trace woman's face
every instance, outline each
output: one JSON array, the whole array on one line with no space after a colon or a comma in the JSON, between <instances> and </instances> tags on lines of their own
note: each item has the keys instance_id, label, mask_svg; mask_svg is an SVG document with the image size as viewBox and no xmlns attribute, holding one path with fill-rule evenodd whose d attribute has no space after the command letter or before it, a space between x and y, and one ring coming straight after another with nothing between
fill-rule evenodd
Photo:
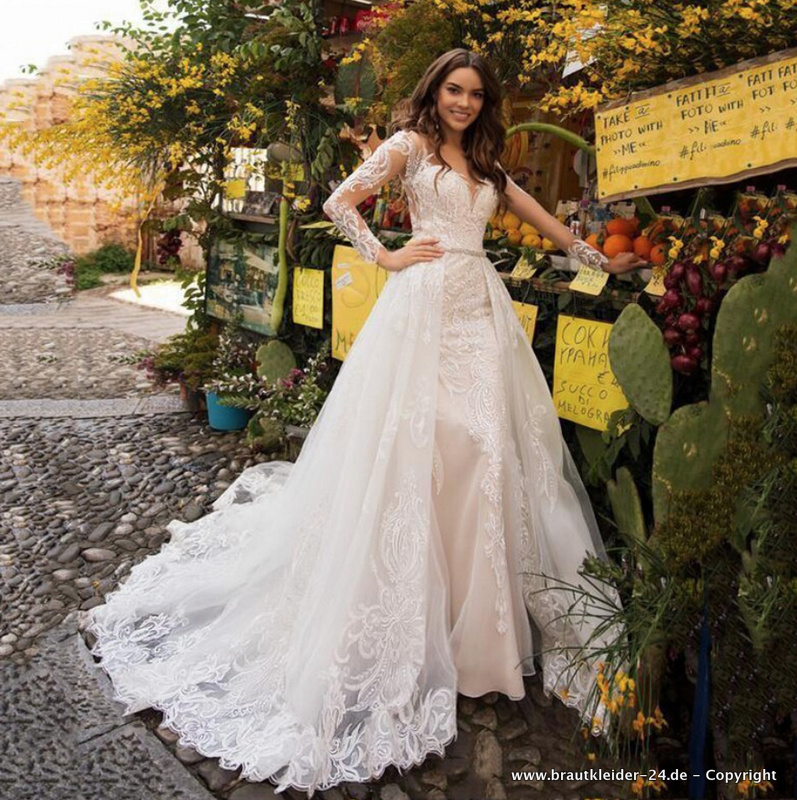
<instances>
[{"instance_id":1,"label":"woman's face","mask_svg":"<svg viewBox=\"0 0 797 800\"><path fill-rule=\"evenodd\" d=\"M452 133L455 139L460 138L462 132L476 119L484 103L484 88L478 72L473 67L462 67L454 70L447 75L440 86L437 96L437 110L441 125L447 134Z\"/></svg>"}]
</instances>

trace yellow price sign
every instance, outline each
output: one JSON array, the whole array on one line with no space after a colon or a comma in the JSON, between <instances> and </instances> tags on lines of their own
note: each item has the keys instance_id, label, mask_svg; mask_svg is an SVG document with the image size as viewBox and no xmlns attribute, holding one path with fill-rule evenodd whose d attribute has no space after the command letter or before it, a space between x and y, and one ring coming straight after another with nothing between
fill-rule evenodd
<instances>
[{"instance_id":1,"label":"yellow price sign","mask_svg":"<svg viewBox=\"0 0 797 800\"><path fill-rule=\"evenodd\" d=\"M597 296L601 293L607 282L610 274L604 271L585 264L582 264L574 279L570 283L568 288L572 291L577 291L593 296Z\"/></svg>"},{"instance_id":2,"label":"yellow price sign","mask_svg":"<svg viewBox=\"0 0 797 800\"><path fill-rule=\"evenodd\" d=\"M667 271L665 267L654 267L651 278L644 288L644 291L654 296L662 296L666 293L666 288L663 281Z\"/></svg>"},{"instance_id":3,"label":"yellow price sign","mask_svg":"<svg viewBox=\"0 0 797 800\"><path fill-rule=\"evenodd\" d=\"M564 315L559 315L557 323L553 389L552 396L557 413L560 417L600 431L606 430L609 418L614 411L626 408L628 403L611 369L608 352L609 337L612 324Z\"/></svg>"},{"instance_id":4,"label":"yellow price sign","mask_svg":"<svg viewBox=\"0 0 797 800\"><path fill-rule=\"evenodd\" d=\"M514 280L528 280L532 278L537 271L537 268L529 263L525 256L521 256L510 274L510 278Z\"/></svg>"},{"instance_id":5,"label":"yellow price sign","mask_svg":"<svg viewBox=\"0 0 797 800\"><path fill-rule=\"evenodd\" d=\"M324 270L296 267L293 272L293 319L295 323L319 329L323 329Z\"/></svg>"},{"instance_id":6,"label":"yellow price sign","mask_svg":"<svg viewBox=\"0 0 797 800\"><path fill-rule=\"evenodd\" d=\"M526 333L531 344L534 336L538 309L536 305L524 303L520 301L513 300L512 303L521 325Z\"/></svg>"},{"instance_id":7,"label":"yellow price sign","mask_svg":"<svg viewBox=\"0 0 797 800\"><path fill-rule=\"evenodd\" d=\"M334 251L331 277L332 281L332 357L344 360L388 279L390 272L371 262L365 261L353 247L337 245Z\"/></svg>"}]
</instances>

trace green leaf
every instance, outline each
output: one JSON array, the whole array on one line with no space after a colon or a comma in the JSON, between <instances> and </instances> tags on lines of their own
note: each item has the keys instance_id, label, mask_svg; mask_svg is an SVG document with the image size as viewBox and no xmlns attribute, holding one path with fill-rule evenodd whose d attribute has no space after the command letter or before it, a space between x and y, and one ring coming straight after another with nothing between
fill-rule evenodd
<instances>
[{"instance_id":1,"label":"green leaf","mask_svg":"<svg viewBox=\"0 0 797 800\"><path fill-rule=\"evenodd\" d=\"M298 227L301 229L326 229L330 228L335 227L335 223L326 220L322 220L312 223L305 224Z\"/></svg>"}]
</instances>

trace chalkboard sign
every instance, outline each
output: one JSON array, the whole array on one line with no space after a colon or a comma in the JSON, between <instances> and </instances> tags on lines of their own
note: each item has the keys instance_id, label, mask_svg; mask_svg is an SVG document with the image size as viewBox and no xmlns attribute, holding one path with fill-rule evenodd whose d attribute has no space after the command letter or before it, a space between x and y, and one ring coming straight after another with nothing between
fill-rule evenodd
<instances>
[{"instance_id":1,"label":"chalkboard sign","mask_svg":"<svg viewBox=\"0 0 797 800\"><path fill-rule=\"evenodd\" d=\"M596 110L596 144L599 199L606 201L701 185L732 182L754 175L768 173L797 164L797 52L795 48L737 64L721 71L695 76L632 95L631 102L615 101Z\"/></svg>"}]
</instances>

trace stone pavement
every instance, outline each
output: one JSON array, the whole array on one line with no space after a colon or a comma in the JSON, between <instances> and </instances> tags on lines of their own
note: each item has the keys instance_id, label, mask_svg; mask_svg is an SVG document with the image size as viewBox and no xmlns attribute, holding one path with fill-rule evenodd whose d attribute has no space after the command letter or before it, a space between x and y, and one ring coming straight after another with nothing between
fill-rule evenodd
<instances>
[{"instance_id":1,"label":"stone pavement","mask_svg":"<svg viewBox=\"0 0 797 800\"><path fill-rule=\"evenodd\" d=\"M7 800L164 800L212 800L213 796L163 745L140 719L121 716L106 681L102 677L77 630L73 612L62 624L41 640L38 652L24 667L0 660L0 716L2 720L3 758L0 762L0 796Z\"/></svg>"},{"instance_id":2,"label":"stone pavement","mask_svg":"<svg viewBox=\"0 0 797 800\"><path fill-rule=\"evenodd\" d=\"M305 796L293 789L277 796L269 783L253 784L179 744L175 733L159 727L161 715L153 710L123 717L103 671L96 666L76 625L81 614L101 603L133 566L163 545L169 520L197 520L243 469L258 462L239 433L218 433L185 411L176 392L154 393L140 371L120 361L120 355L148 347L183 328L184 317L112 300L108 286L70 297L50 272L39 267L29 254L56 251L61 245L17 210L7 211L13 188L0 178L0 426L0 753L0 799L7 800L264 800ZM600 765L601 761L587 762L581 754L575 714L544 696L538 679L527 679L528 696L519 704L495 693L478 699L459 697L457 739L445 753L402 775L390 767L380 779L366 785L348 784L315 795L326 800L491 800L530 798L554 800L620 796L619 787L588 781L549 784L539 779L511 778L511 770L538 768L582 769Z\"/></svg>"}]
</instances>

